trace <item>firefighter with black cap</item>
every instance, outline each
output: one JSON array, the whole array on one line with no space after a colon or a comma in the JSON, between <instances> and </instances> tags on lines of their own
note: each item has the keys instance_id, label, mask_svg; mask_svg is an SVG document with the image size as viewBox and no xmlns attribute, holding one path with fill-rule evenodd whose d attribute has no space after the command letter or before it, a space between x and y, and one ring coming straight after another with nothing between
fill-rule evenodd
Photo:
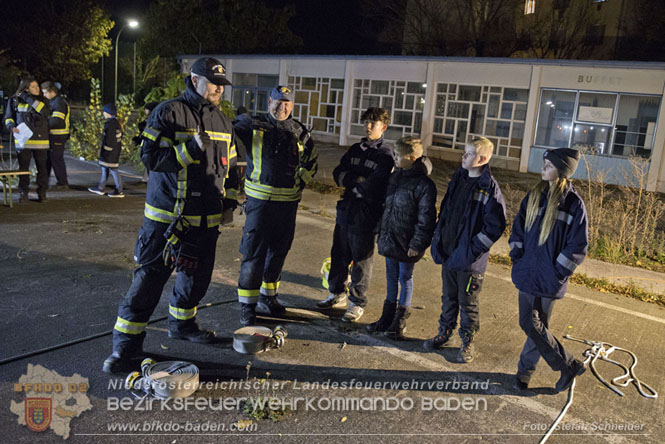
<instances>
[{"instance_id":1,"label":"firefighter with black cap","mask_svg":"<svg viewBox=\"0 0 665 444\"><path fill-rule=\"evenodd\" d=\"M231 221L237 204L238 175L236 142L232 123L218 108L225 85L230 85L223 64L214 58L205 57L197 60L191 68L191 76L186 78L186 89L182 96L161 103L151 112L142 135L141 160L151 172L147 187L143 224L139 230L134 256L138 266L135 270L132 284L119 306L118 315L113 332L113 353L104 361L103 371L111 373L131 370L140 361L146 326L161 296L164 286L175 268L178 276L169 299L168 334L170 338L202 343L214 342L216 332L200 328L196 321L197 305L205 294L211 280L220 225Z\"/></svg>"},{"instance_id":2,"label":"firefighter with black cap","mask_svg":"<svg viewBox=\"0 0 665 444\"><path fill-rule=\"evenodd\" d=\"M286 311L277 298L281 272L285 259L293 241L297 208L303 189L317 172L317 154L309 132L303 124L291 117L294 104L294 91L288 86L278 86L272 90L268 99L268 114L252 117L243 113L234 123L236 131L247 150L247 167L245 175L245 192L247 199L245 205L246 219L239 252L243 255L238 283L238 296L241 307L240 323L245 326L256 324L256 310L275 316L283 315Z\"/></svg>"}]
</instances>

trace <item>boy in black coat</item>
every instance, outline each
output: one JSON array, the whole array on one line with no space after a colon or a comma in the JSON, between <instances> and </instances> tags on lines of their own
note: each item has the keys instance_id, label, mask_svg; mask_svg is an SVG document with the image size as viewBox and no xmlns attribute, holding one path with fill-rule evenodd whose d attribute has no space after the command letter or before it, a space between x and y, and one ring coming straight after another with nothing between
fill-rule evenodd
<instances>
[{"instance_id":1,"label":"boy in black coat","mask_svg":"<svg viewBox=\"0 0 665 444\"><path fill-rule=\"evenodd\" d=\"M383 136L390 122L389 112L381 108L368 108L361 117L364 123L367 136L359 143L354 144L343 156L333 172L334 179L338 185L345 188L342 198L337 204L337 215L331 254L331 266L328 277L330 295L316 305L321 308L343 307L346 303L347 280L349 276L349 265L353 262L351 273L351 282L348 287L350 304L342 319L348 322L354 322L360 319L367 304L367 298L372 268L377 227L381 217L384 198L389 176L393 168L392 147L384 141Z\"/></svg>"},{"instance_id":2,"label":"boy in black coat","mask_svg":"<svg viewBox=\"0 0 665 444\"><path fill-rule=\"evenodd\" d=\"M368 332L384 331L386 336L401 340L405 330L413 292L413 272L415 263L423 257L425 251L430 244L436 223L436 187L433 181L428 177L432 169L432 164L423 154L422 142L417 137L409 136L398 140L395 147L395 172L391 175L386 196L378 243L379 253L386 257L387 294L380 319L367 327ZM402 285L397 306L398 282Z\"/></svg>"},{"instance_id":3,"label":"boy in black coat","mask_svg":"<svg viewBox=\"0 0 665 444\"><path fill-rule=\"evenodd\" d=\"M116 187L112 192L108 193L108 197L124 197L122 181L118 172L120 153L121 155L121 147L122 129L116 117L117 111L114 104L106 104L103 108L103 114L106 120L104 125L100 150L99 164L102 170L100 181L97 187L88 188L89 191L100 195L107 195L104 189L108 177L109 171L113 177Z\"/></svg>"},{"instance_id":4,"label":"boy in black coat","mask_svg":"<svg viewBox=\"0 0 665 444\"><path fill-rule=\"evenodd\" d=\"M439 219L432 242L432 256L436 264L442 264L442 311L439 322L439 334L423 344L427 350L439 349L448 342L456 326L459 312L460 326L459 333L462 340L458 358L460 362L471 362L474 358L473 338L479 329L479 295L488 261L490 248L501 236L505 228L505 204L498 184L492 175L488 163L493 153L494 146L490 140L481 137L466 145L461 167L454 173L440 207Z\"/></svg>"}]
</instances>

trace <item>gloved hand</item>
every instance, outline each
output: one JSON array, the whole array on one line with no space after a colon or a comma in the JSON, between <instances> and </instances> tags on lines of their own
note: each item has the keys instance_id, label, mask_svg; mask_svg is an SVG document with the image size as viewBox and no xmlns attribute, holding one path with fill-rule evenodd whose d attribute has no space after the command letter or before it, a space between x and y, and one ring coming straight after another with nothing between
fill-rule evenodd
<instances>
[{"instance_id":1,"label":"gloved hand","mask_svg":"<svg viewBox=\"0 0 665 444\"><path fill-rule=\"evenodd\" d=\"M200 127L197 127L197 132L194 137L194 139L201 150L201 151L205 151L208 148L212 146L212 142L210 136L204 131L200 130Z\"/></svg>"}]
</instances>

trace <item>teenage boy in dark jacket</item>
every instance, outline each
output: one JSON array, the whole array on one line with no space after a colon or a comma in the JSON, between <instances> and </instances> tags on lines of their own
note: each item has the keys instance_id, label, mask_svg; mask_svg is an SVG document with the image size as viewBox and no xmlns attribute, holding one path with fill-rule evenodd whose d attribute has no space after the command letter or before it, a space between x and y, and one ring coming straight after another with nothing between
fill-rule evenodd
<instances>
[{"instance_id":1,"label":"teenage boy in dark jacket","mask_svg":"<svg viewBox=\"0 0 665 444\"><path fill-rule=\"evenodd\" d=\"M436 187L433 181L428 177L432 169L432 164L423 154L422 142L416 137L410 136L398 140L395 147L395 162L396 170L390 177L379 234L378 247L380 254L386 257L387 295L385 299L381 318L367 327L368 332L384 331L386 336L396 339L402 339L405 331L413 292L413 272L416 262L422 258L426 249L430 245L436 222ZM401 288L397 305L398 281Z\"/></svg>"},{"instance_id":2,"label":"teenage boy in dark jacket","mask_svg":"<svg viewBox=\"0 0 665 444\"><path fill-rule=\"evenodd\" d=\"M116 106L111 103L103 106L103 114L106 120L104 125L100 150L99 164L102 170L102 174L98 186L88 188L89 191L96 194L119 198L124 197L122 181L118 171L121 148L122 130L120 124L117 119L117 113ZM113 177L115 184L115 189L108 194L104 191L109 172Z\"/></svg>"},{"instance_id":3,"label":"teenage boy in dark jacket","mask_svg":"<svg viewBox=\"0 0 665 444\"><path fill-rule=\"evenodd\" d=\"M342 319L348 322L358 321L362 315L367 304L367 296L371 275L377 227L382 214L382 207L389 177L393 167L392 147L384 141L383 136L390 122L389 112L381 108L368 108L361 117L364 123L367 136L359 143L354 144L342 157L338 166L334 169L333 174L336 183L345 189L342 199L337 203L337 215L331 254L331 266L328 278L330 295L316 305L321 308L343 307L347 301L346 286L349 275L349 265L353 262L351 273L351 282L348 288L350 304Z\"/></svg>"},{"instance_id":4,"label":"teenage boy in dark jacket","mask_svg":"<svg viewBox=\"0 0 665 444\"><path fill-rule=\"evenodd\" d=\"M479 328L479 296L489 256L489 249L501 236L505 228L505 204L498 184L492 175L488 163L492 156L494 147L491 141L481 137L466 145L461 167L455 173L449 184L440 209L439 218L432 243L432 256L436 264L442 264L442 311L439 322L439 332L435 337L426 341L423 346L429 350L439 349L448 342L456 326L458 312L460 312L460 326L459 333L462 340L458 358L459 362L471 362L474 357L473 339Z\"/></svg>"}]
</instances>

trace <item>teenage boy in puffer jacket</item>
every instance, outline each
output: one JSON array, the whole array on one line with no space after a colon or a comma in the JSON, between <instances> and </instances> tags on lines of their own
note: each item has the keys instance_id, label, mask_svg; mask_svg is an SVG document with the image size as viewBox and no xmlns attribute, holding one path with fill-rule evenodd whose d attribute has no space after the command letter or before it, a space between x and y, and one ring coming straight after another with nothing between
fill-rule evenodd
<instances>
[{"instance_id":1,"label":"teenage boy in puffer jacket","mask_svg":"<svg viewBox=\"0 0 665 444\"><path fill-rule=\"evenodd\" d=\"M442 264L442 312L440 317L438 335L424 343L425 350L441 349L449 340L455 329L459 311L460 315L459 335L462 339L458 360L463 363L471 362L474 358L473 338L479 330L479 295L488 261L490 248L501 236L505 228L505 204L498 184L492 175L488 163L492 156L494 147L490 140L481 137L466 145L461 167L453 175L441 205L438 222L432 243L432 256L436 264Z\"/></svg>"},{"instance_id":2,"label":"teenage boy in puffer jacket","mask_svg":"<svg viewBox=\"0 0 665 444\"><path fill-rule=\"evenodd\" d=\"M370 333L383 331L386 336L401 340L406 329L406 320L409 316L413 289L413 274L415 263L421 259L430 244L436 223L436 187L433 181L428 177L432 170L432 164L423 154L422 142L417 137L410 136L398 140L395 146L395 172L390 176L379 233L378 248L380 254L386 257L387 296L384 302L382 316L366 328ZM398 282L401 287L398 304Z\"/></svg>"}]
</instances>

